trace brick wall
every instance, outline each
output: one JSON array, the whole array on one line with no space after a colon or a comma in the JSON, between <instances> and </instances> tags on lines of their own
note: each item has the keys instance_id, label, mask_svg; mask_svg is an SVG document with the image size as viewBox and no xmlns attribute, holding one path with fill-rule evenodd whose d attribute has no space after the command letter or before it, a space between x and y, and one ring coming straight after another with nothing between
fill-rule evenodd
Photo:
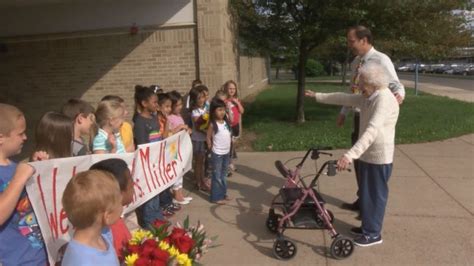
<instances>
[{"instance_id":1,"label":"brick wall","mask_svg":"<svg viewBox=\"0 0 474 266\"><path fill-rule=\"evenodd\" d=\"M199 56L199 66L200 78L209 88L211 93L219 89L224 82L231 79L237 81L237 72L238 54L235 36L234 24L230 15L229 5L229 1L225 0L197 0L197 16Z\"/></svg>"},{"instance_id":2,"label":"brick wall","mask_svg":"<svg viewBox=\"0 0 474 266\"><path fill-rule=\"evenodd\" d=\"M266 62L265 58L259 57L253 57L239 56L239 68L240 84L239 84L241 96L243 98L246 96L253 94L265 88L268 84L268 79Z\"/></svg>"},{"instance_id":3,"label":"brick wall","mask_svg":"<svg viewBox=\"0 0 474 266\"><path fill-rule=\"evenodd\" d=\"M47 40L49 36L41 36L43 40L35 40L7 43L7 53L0 53L0 102L6 102L17 106L25 111L28 122L28 136L34 137L34 127L42 114L51 110L58 110L62 104L69 98L75 97L82 98L95 105L105 94L115 94L124 98L129 105L130 113L132 113L134 88L135 84L142 84L147 85L158 84L167 90L177 89L182 92L187 91L196 74L194 28L190 27L165 28L150 32L145 32L132 36L126 33L108 35L63 37L54 35L55 40Z\"/></svg>"}]
</instances>

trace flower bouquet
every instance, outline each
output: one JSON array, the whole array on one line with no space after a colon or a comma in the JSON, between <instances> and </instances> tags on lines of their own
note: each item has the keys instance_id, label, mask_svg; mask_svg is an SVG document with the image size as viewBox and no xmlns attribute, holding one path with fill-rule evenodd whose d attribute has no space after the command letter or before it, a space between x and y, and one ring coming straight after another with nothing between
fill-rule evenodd
<instances>
[{"instance_id":1,"label":"flower bouquet","mask_svg":"<svg viewBox=\"0 0 474 266\"><path fill-rule=\"evenodd\" d=\"M198 118L195 123L196 123L196 128L199 130L206 132L208 127L209 127L209 114L207 113L205 113Z\"/></svg>"},{"instance_id":2,"label":"flower bouquet","mask_svg":"<svg viewBox=\"0 0 474 266\"><path fill-rule=\"evenodd\" d=\"M189 226L189 216L184 221L182 226L179 222L171 229L171 224L166 221L156 220L152 226L151 230L138 229L132 233L132 238L127 244L124 249L124 264L128 266L161 265L186 265L184 266L198 265L197 262L212 244L216 237L208 238L204 230L204 226L199 222L196 226Z\"/></svg>"}]
</instances>

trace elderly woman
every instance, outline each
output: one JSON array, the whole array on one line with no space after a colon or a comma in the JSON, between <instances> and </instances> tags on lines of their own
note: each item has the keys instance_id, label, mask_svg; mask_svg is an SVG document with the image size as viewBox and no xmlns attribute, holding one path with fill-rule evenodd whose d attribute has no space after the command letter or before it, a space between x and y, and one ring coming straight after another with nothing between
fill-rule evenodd
<instances>
[{"instance_id":1,"label":"elderly woman","mask_svg":"<svg viewBox=\"0 0 474 266\"><path fill-rule=\"evenodd\" d=\"M354 159L359 159L359 165L358 173L360 177L360 201L362 224L361 228L353 228L351 231L359 236L354 241L357 246L369 246L382 243L381 231L388 195L388 181L392 171L392 165L394 153L394 146L395 128L399 113L399 106L395 97L388 87L387 78L382 67L375 63L368 63L359 68L359 85L362 94L357 95L342 93L316 93L312 91L306 91L305 95L309 97L315 97L317 101L323 103L356 107L360 109L360 132L358 141L337 161L338 170L346 169Z\"/></svg>"}]
</instances>

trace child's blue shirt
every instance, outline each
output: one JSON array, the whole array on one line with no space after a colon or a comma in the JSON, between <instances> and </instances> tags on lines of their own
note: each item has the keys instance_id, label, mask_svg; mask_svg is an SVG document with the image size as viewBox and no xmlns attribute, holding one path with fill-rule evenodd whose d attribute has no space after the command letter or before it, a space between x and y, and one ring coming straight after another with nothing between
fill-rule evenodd
<instances>
[{"instance_id":1,"label":"child's blue shirt","mask_svg":"<svg viewBox=\"0 0 474 266\"><path fill-rule=\"evenodd\" d=\"M107 251L102 251L97 249L80 243L73 239L69 242L62 261L62 265L73 266L94 266L99 265L103 266L120 265L113 245L112 234L109 228L102 231L102 236L106 242L107 246Z\"/></svg>"},{"instance_id":2,"label":"child's blue shirt","mask_svg":"<svg viewBox=\"0 0 474 266\"><path fill-rule=\"evenodd\" d=\"M6 266L13 265L46 265L47 259L43 240L36 218L29 200L25 191L23 191L15 209L7 221L2 225L0 225L0 265ZM6 166L0 166L0 192L4 192L10 183L16 170L17 164L12 162Z\"/></svg>"}]
</instances>

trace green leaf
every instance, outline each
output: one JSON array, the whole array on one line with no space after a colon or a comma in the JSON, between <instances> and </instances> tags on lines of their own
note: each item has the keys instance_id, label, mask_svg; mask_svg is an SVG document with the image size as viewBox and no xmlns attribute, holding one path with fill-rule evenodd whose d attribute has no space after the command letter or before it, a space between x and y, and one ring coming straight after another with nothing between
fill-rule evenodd
<instances>
[{"instance_id":1,"label":"green leaf","mask_svg":"<svg viewBox=\"0 0 474 266\"><path fill-rule=\"evenodd\" d=\"M187 230L189 227L189 214L184 221L183 224L184 229Z\"/></svg>"}]
</instances>

